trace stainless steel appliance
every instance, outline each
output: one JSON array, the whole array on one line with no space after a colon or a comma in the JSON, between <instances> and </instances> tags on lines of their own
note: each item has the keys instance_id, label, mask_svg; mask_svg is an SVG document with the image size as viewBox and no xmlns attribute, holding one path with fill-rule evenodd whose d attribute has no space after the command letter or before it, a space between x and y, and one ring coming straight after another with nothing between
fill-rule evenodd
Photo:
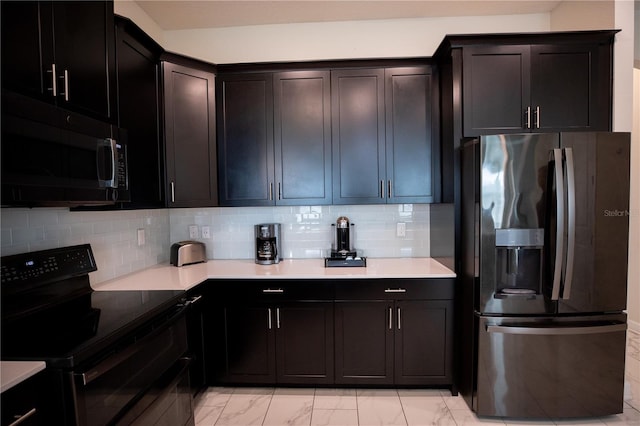
<instances>
[{"instance_id":1,"label":"stainless steel appliance","mask_svg":"<svg viewBox=\"0 0 640 426\"><path fill-rule=\"evenodd\" d=\"M264 265L275 264L279 263L281 259L280 243L281 239L281 225L278 223L266 223L264 224L258 224L254 226L255 236L255 263Z\"/></svg>"},{"instance_id":2,"label":"stainless steel appliance","mask_svg":"<svg viewBox=\"0 0 640 426\"><path fill-rule=\"evenodd\" d=\"M15 94L3 92L2 131L2 205L58 206L106 205L130 200L127 154L126 132L110 124L57 108L52 105ZM38 116L37 122L31 117Z\"/></svg>"},{"instance_id":3,"label":"stainless steel appliance","mask_svg":"<svg viewBox=\"0 0 640 426\"><path fill-rule=\"evenodd\" d=\"M366 258L358 255L357 251L354 247L355 233L355 224L351 222L347 216L340 216L332 226L334 238L329 257L325 258L325 267L348 266L366 266Z\"/></svg>"},{"instance_id":4,"label":"stainless steel appliance","mask_svg":"<svg viewBox=\"0 0 640 426\"><path fill-rule=\"evenodd\" d=\"M90 286L88 273L97 269L90 245L82 245L2 257L2 288L2 360L46 360L44 391L52 392L42 414L48 424L83 426L122 424L149 424L194 425L192 400L188 374L189 362L185 313L189 308L182 291L93 291Z\"/></svg>"},{"instance_id":5,"label":"stainless steel appliance","mask_svg":"<svg viewBox=\"0 0 640 426\"><path fill-rule=\"evenodd\" d=\"M558 134L524 134L484 136L465 144L462 150L461 234L462 272L460 279L460 390L469 405L478 415L541 418L555 418L608 415L623 412L626 316L623 312L626 306L630 147L629 133L562 133Z\"/></svg>"},{"instance_id":6,"label":"stainless steel appliance","mask_svg":"<svg viewBox=\"0 0 640 426\"><path fill-rule=\"evenodd\" d=\"M170 251L170 264L176 266L180 266L198 263L206 262L206 248L204 243L196 241L183 241L172 244Z\"/></svg>"}]
</instances>

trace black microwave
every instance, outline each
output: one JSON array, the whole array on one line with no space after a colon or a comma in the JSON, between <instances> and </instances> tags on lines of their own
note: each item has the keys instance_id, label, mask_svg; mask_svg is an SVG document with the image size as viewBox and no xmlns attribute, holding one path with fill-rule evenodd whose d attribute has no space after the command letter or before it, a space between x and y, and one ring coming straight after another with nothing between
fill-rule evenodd
<instances>
[{"instance_id":1,"label":"black microwave","mask_svg":"<svg viewBox=\"0 0 640 426\"><path fill-rule=\"evenodd\" d=\"M61 109L53 105L11 93L3 92L1 131L1 164L2 206L80 206L105 205L129 201L126 131L111 124Z\"/></svg>"}]
</instances>

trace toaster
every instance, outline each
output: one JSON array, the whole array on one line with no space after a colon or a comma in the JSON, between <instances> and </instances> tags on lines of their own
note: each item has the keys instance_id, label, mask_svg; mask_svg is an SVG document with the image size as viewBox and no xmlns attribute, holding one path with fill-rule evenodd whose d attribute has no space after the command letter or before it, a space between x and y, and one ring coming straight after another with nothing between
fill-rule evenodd
<instances>
[{"instance_id":1,"label":"toaster","mask_svg":"<svg viewBox=\"0 0 640 426\"><path fill-rule=\"evenodd\" d=\"M180 266L197 263L206 262L206 249L204 243L196 241L183 241L172 244L170 254L170 263L175 266Z\"/></svg>"}]
</instances>

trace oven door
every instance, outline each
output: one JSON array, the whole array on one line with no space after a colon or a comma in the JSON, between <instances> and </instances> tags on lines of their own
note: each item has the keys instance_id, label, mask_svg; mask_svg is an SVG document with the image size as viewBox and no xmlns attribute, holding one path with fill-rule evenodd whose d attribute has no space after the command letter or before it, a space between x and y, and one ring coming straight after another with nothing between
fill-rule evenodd
<instances>
[{"instance_id":1,"label":"oven door","mask_svg":"<svg viewBox=\"0 0 640 426\"><path fill-rule=\"evenodd\" d=\"M113 424L128 415L133 407L149 400L150 396L161 394L157 388L176 365L187 350L187 330L183 307L160 324L156 323L143 329L134 339L129 339L129 344L116 351L96 364L79 372L70 373L73 384L76 424L80 426L93 426ZM170 381L165 387L169 391L171 386L178 386ZM189 393L189 405L192 400Z\"/></svg>"}]
</instances>

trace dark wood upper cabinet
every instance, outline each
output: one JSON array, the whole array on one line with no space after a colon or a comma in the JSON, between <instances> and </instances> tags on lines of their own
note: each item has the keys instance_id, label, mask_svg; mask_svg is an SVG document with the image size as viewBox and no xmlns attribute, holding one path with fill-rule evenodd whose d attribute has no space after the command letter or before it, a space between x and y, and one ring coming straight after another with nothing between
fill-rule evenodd
<instances>
[{"instance_id":1,"label":"dark wood upper cabinet","mask_svg":"<svg viewBox=\"0 0 640 426\"><path fill-rule=\"evenodd\" d=\"M331 72L332 132L333 160L333 204L367 204L384 203L386 191L385 152L385 128L384 69L356 69L354 70L335 70Z\"/></svg>"},{"instance_id":2,"label":"dark wood upper cabinet","mask_svg":"<svg viewBox=\"0 0 640 426\"><path fill-rule=\"evenodd\" d=\"M228 206L331 204L330 88L329 71L291 71L274 73L221 74L218 79L218 121L220 185L220 204Z\"/></svg>"},{"instance_id":3,"label":"dark wood upper cabinet","mask_svg":"<svg viewBox=\"0 0 640 426\"><path fill-rule=\"evenodd\" d=\"M112 1L55 1L51 2L2 2L2 82L3 88L53 103L64 108L102 120L115 122L115 105L116 93L114 15Z\"/></svg>"},{"instance_id":4,"label":"dark wood upper cabinet","mask_svg":"<svg viewBox=\"0 0 640 426\"><path fill-rule=\"evenodd\" d=\"M217 205L217 163L216 158L214 76L212 72L174 63L162 61L164 96L164 132L166 156L166 198L168 207L196 207Z\"/></svg>"},{"instance_id":5,"label":"dark wood upper cabinet","mask_svg":"<svg viewBox=\"0 0 640 426\"><path fill-rule=\"evenodd\" d=\"M131 201L124 206L127 208L145 208L164 207L164 151L160 131L161 127L160 118L161 109L160 98L160 55L163 49L128 19L116 17L117 94L118 126L126 130L128 138L127 150L129 169L129 187L131 194Z\"/></svg>"},{"instance_id":6,"label":"dark wood upper cabinet","mask_svg":"<svg viewBox=\"0 0 640 426\"><path fill-rule=\"evenodd\" d=\"M217 79L217 115L219 174L219 190L220 206L262 206L274 204L274 155L273 132L273 82L271 73L257 73L253 74L220 74Z\"/></svg>"},{"instance_id":7,"label":"dark wood upper cabinet","mask_svg":"<svg viewBox=\"0 0 640 426\"><path fill-rule=\"evenodd\" d=\"M416 67L407 67L332 71L333 195L333 204L428 203L437 201L439 192L439 152L437 102L437 86L431 66Z\"/></svg>"},{"instance_id":8,"label":"dark wood upper cabinet","mask_svg":"<svg viewBox=\"0 0 640 426\"><path fill-rule=\"evenodd\" d=\"M601 45L594 44L554 45L531 45L531 102L533 117L532 129L536 131L553 132L577 130L582 131L611 131L612 99L612 90L611 57L609 49L603 49Z\"/></svg>"},{"instance_id":9,"label":"dark wood upper cabinet","mask_svg":"<svg viewBox=\"0 0 640 426\"><path fill-rule=\"evenodd\" d=\"M332 204L331 178L331 137L330 104L330 71L291 71L274 74L274 132L275 154L275 183L277 191L274 202L278 205L313 205Z\"/></svg>"},{"instance_id":10,"label":"dark wood upper cabinet","mask_svg":"<svg viewBox=\"0 0 640 426\"><path fill-rule=\"evenodd\" d=\"M487 134L530 132L589 131L608 131L611 127L611 43L558 43L546 44L496 45L483 45L462 47L463 103L464 136L469 137Z\"/></svg>"},{"instance_id":11,"label":"dark wood upper cabinet","mask_svg":"<svg viewBox=\"0 0 640 426\"><path fill-rule=\"evenodd\" d=\"M387 203L431 203L437 201L439 192L440 157L439 153L438 98L437 85L432 67L389 68L385 70L386 143Z\"/></svg>"}]
</instances>

